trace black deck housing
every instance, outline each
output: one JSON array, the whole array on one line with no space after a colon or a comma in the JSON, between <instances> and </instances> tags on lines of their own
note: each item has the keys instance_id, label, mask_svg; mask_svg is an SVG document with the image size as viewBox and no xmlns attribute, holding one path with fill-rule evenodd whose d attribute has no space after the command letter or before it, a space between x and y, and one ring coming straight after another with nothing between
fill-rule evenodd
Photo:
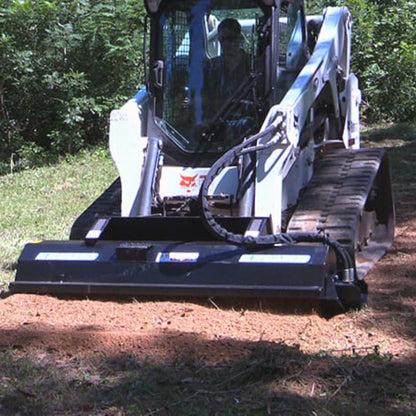
<instances>
[{"instance_id":1,"label":"black deck housing","mask_svg":"<svg viewBox=\"0 0 416 416\"><path fill-rule=\"evenodd\" d=\"M253 249L237 246L214 240L197 217L145 217L141 218L111 218L101 222L102 228L84 241L47 241L26 245L20 257L15 282L10 283L12 292L66 295L123 295L127 296L194 297L284 298L317 300L329 303L336 309L360 305L360 289L354 285L342 283L335 274L336 260L331 248L322 244L305 244L283 245ZM219 222L238 233L246 227L250 218L224 218Z\"/></svg>"}]
</instances>

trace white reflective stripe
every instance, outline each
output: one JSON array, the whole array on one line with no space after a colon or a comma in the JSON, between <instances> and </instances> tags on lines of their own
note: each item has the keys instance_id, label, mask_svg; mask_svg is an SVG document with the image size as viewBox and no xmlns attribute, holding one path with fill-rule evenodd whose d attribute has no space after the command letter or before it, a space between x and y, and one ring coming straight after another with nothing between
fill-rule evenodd
<instances>
[{"instance_id":1,"label":"white reflective stripe","mask_svg":"<svg viewBox=\"0 0 416 416\"><path fill-rule=\"evenodd\" d=\"M276 263L299 264L305 264L309 262L312 256L305 254L247 254L243 254L238 261L241 263Z\"/></svg>"},{"instance_id":2,"label":"white reflective stripe","mask_svg":"<svg viewBox=\"0 0 416 416\"><path fill-rule=\"evenodd\" d=\"M82 252L39 252L34 260L38 260L49 261L49 260L56 261L95 261L99 257L99 253L95 252L88 252L90 253Z\"/></svg>"},{"instance_id":3,"label":"white reflective stripe","mask_svg":"<svg viewBox=\"0 0 416 416\"><path fill-rule=\"evenodd\" d=\"M256 230L248 230L250 231L246 231L244 235L246 237L250 236L251 237L255 237L255 238L259 236L260 235L260 231Z\"/></svg>"},{"instance_id":4,"label":"white reflective stripe","mask_svg":"<svg viewBox=\"0 0 416 416\"><path fill-rule=\"evenodd\" d=\"M95 229L91 230L87 233L86 238L91 239L99 238L101 233L101 230L99 229L93 230Z\"/></svg>"},{"instance_id":5,"label":"white reflective stripe","mask_svg":"<svg viewBox=\"0 0 416 416\"><path fill-rule=\"evenodd\" d=\"M159 252L156 257L156 263L177 262L196 262L199 257L199 253L197 252Z\"/></svg>"}]
</instances>

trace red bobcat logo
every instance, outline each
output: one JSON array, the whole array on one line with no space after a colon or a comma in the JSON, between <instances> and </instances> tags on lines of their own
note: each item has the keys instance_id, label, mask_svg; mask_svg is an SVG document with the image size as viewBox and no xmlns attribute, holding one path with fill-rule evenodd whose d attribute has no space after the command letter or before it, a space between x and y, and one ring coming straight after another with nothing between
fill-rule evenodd
<instances>
[{"instance_id":1,"label":"red bobcat logo","mask_svg":"<svg viewBox=\"0 0 416 416\"><path fill-rule=\"evenodd\" d=\"M181 179L179 186L186 188L186 192L190 193L197 185L196 180L198 174L197 174L193 176L186 176L180 175Z\"/></svg>"}]
</instances>

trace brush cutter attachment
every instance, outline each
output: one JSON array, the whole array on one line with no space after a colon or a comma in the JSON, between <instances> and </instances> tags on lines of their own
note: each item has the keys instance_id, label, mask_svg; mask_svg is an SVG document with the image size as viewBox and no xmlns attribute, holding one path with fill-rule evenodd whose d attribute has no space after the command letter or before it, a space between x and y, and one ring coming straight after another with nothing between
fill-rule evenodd
<instances>
[{"instance_id":1,"label":"brush cutter attachment","mask_svg":"<svg viewBox=\"0 0 416 416\"><path fill-rule=\"evenodd\" d=\"M252 249L213 240L198 218L167 218L150 217L146 218L111 218L101 224L100 235L83 241L58 242L50 241L26 245L20 258L16 280L12 285L13 292L40 293L63 295L107 295L175 297L277 298L307 299L325 302L338 312L352 306L359 307L361 300L361 290L342 279L337 273L337 262L334 250L327 245L319 243L309 244L278 245ZM237 232L246 227L252 220L245 218L222 218L221 224ZM136 241L134 235L140 235L143 239ZM259 222L267 222L267 219L255 219ZM174 240L178 235L182 237L181 241Z\"/></svg>"}]
</instances>

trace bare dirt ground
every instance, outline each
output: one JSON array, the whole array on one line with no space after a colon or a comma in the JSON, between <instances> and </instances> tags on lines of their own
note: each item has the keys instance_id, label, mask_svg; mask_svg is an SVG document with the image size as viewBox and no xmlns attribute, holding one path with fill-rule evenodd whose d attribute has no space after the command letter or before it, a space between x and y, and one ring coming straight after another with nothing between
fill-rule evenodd
<instances>
[{"instance_id":1,"label":"bare dirt ground","mask_svg":"<svg viewBox=\"0 0 416 416\"><path fill-rule=\"evenodd\" d=\"M416 300L416 218L399 218L394 247L370 273L367 279L371 293L368 308L329 319L322 318L312 310L300 313L296 309L297 305L281 308L259 302L230 307L229 302L224 305L219 300L194 303L179 301L141 301L135 299L121 302L108 300L67 300L46 296L24 295L14 295L0 301L0 324L1 336L0 347L11 345L23 351L46 348L63 355L72 354L88 354L92 351L110 355L123 353L144 358L149 355L158 361L173 358L184 349L194 349L209 362L232 361L248 351L244 345L261 341L299 345L301 351L312 353L323 351L344 351L376 348L382 354L391 354L397 359L409 357L416 353L416 324L415 320ZM235 347L228 348L230 341Z\"/></svg>"},{"instance_id":2,"label":"bare dirt ground","mask_svg":"<svg viewBox=\"0 0 416 416\"><path fill-rule=\"evenodd\" d=\"M127 393L125 400L130 406L123 406L115 397L105 412L103 404L78 408L61 405L60 412L51 410L51 414L152 414L168 415L195 414L376 414L416 414L416 222L415 214L416 204L411 190L396 203L397 223L394 245L367 277L370 293L368 308L325 319L313 311L299 312L263 304L230 306L215 302L156 301L131 299L122 301L102 300L65 300L47 296L13 295L0 301L0 351L10 353L12 363L24 356L49 357L57 366L66 369L71 361L93 356L107 360L124 357L123 363L128 366L126 357L137 365L150 359L161 375L165 364L177 369L181 385L198 384L198 390L191 390L190 399L183 390L179 398L162 401L160 394L167 386L158 380L156 392L141 403L141 408L131 406L131 398ZM206 375L207 368L227 368L235 377L236 385L225 387ZM3 414L50 414L45 410L22 411L3 403ZM284 366L276 373L277 363L264 360L264 349L259 353L259 345L265 347L274 358L279 357ZM259 397L254 392L261 381L275 382L275 389L270 388ZM37 394L20 387L19 392L31 400L37 400ZM262 363L261 372L256 379L252 359ZM250 373L250 383L241 380L241 373ZM205 388L196 382L199 373L205 383ZM97 380L92 379L89 385L97 389ZM247 362L243 370L235 363ZM13 380L9 372L3 383ZM244 397L238 396L237 388L244 392ZM254 405L265 400L264 407ZM376 359L364 363L370 356ZM232 392L226 396L224 390ZM169 377L166 383L172 385Z\"/></svg>"}]
</instances>

